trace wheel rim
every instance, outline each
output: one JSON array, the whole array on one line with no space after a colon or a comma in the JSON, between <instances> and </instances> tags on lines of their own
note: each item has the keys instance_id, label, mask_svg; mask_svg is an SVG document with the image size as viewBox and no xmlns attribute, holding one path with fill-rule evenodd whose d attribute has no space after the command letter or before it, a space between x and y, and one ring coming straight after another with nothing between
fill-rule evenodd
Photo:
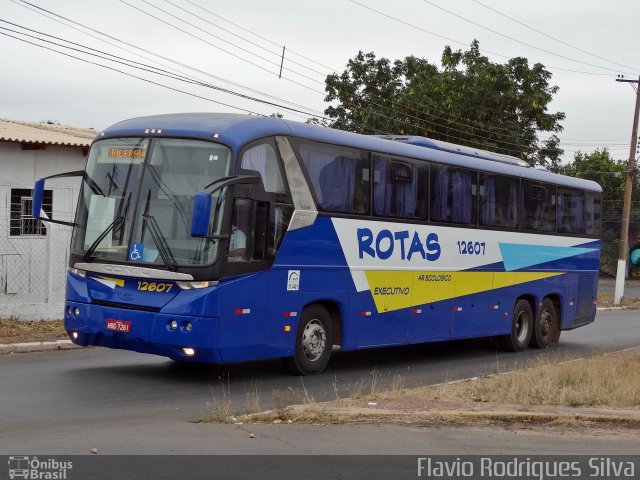
<instances>
[{"instance_id":1,"label":"wheel rim","mask_svg":"<svg viewBox=\"0 0 640 480\"><path fill-rule=\"evenodd\" d=\"M326 331L323 325L317 320L311 320L305 327L302 336L302 350L306 358L310 361L316 361L321 357L325 350L326 346Z\"/></svg>"},{"instance_id":2,"label":"wheel rim","mask_svg":"<svg viewBox=\"0 0 640 480\"><path fill-rule=\"evenodd\" d=\"M519 343L523 343L527 339L527 335L529 330L529 319L525 311L521 311L518 315L516 319L516 338Z\"/></svg>"},{"instance_id":3,"label":"wheel rim","mask_svg":"<svg viewBox=\"0 0 640 480\"><path fill-rule=\"evenodd\" d=\"M546 338L551 334L552 328L553 317L550 311L546 309L542 311L540 318L540 333L542 337Z\"/></svg>"}]
</instances>

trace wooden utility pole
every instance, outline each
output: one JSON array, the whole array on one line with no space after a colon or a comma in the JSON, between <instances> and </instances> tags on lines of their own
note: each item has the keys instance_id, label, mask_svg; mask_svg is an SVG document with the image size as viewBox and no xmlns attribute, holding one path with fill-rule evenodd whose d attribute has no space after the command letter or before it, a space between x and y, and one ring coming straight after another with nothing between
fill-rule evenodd
<instances>
[{"instance_id":1,"label":"wooden utility pole","mask_svg":"<svg viewBox=\"0 0 640 480\"><path fill-rule=\"evenodd\" d=\"M631 208L632 192L634 177L637 171L636 158L636 152L638 136L638 124L640 108L640 76L638 80L629 80L625 79L621 76L615 81L635 84L634 88L636 92L636 98L630 150L626 173L626 179L624 200L620 238L619 249L619 255L617 269L614 299L614 304L619 306L624 295L624 287L626 276L626 269L628 261L628 239Z\"/></svg>"}]
</instances>

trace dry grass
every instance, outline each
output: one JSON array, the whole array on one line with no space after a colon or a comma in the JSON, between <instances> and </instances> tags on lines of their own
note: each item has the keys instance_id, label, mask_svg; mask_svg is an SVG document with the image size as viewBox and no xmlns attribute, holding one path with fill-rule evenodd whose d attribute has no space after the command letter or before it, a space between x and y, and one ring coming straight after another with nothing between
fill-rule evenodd
<instances>
[{"instance_id":1,"label":"dry grass","mask_svg":"<svg viewBox=\"0 0 640 480\"><path fill-rule=\"evenodd\" d=\"M577 407L601 407L634 408L640 407L640 352L631 351L598 355L589 358L564 362L559 364L547 359L536 360L531 366L506 374L502 374L479 378L473 381L424 388L415 392L432 399L468 401L485 403L515 405L525 408L538 405Z\"/></svg>"},{"instance_id":2,"label":"dry grass","mask_svg":"<svg viewBox=\"0 0 640 480\"><path fill-rule=\"evenodd\" d=\"M261 383L252 379L246 394L246 402L245 409L247 414L253 414L262 411L261 400L260 401L261 389Z\"/></svg>"},{"instance_id":3,"label":"dry grass","mask_svg":"<svg viewBox=\"0 0 640 480\"><path fill-rule=\"evenodd\" d=\"M231 409L228 393L222 381L222 391L215 396L209 414L202 420L219 423L298 423L319 425L365 423L436 424L464 425L479 424L547 425L554 427L585 427L600 425L614 428L620 427L638 428L640 424L640 351L630 350L565 361L542 357L511 372L501 372L501 366L496 363L492 374L475 379L416 388L407 388L405 376L399 374L384 380L375 368L367 377L349 387L349 397L318 404L306 388L302 379L300 389L272 390L273 410L261 411L256 408L247 409L245 414L236 416ZM246 398L259 406L259 384L252 383ZM338 397L338 387L334 380L334 388Z\"/></svg>"},{"instance_id":4,"label":"dry grass","mask_svg":"<svg viewBox=\"0 0 640 480\"><path fill-rule=\"evenodd\" d=\"M219 377L219 386L211 388L212 400L211 402L207 402L205 415L203 417L201 421L215 423L234 423L236 420L232 406L230 391L229 379L227 375L226 377Z\"/></svg>"},{"instance_id":5,"label":"dry grass","mask_svg":"<svg viewBox=\"0 0 640 480\"><path fill-rule=\"evenodd\" d=\"M64 329L64 324L63 320L54 320L48 321L44 320L34 321L23 321L12 318L0 319L0 343L40 342L41 341L52 341L62 339L67 339L68 337Z\"/></svg>"},{"instance_id":6,"label":"dry grass","mask_svg":"<svg viewBox=\"0 0 640 480\"><path fill-rule=\"evenodd\" d=\"M635 310L640 309L640 298L623 298L621 305L614 305L614 292L605 292L599 291L597 298L597 306L600 308L607 308L619 306Z\"/></svg>"}]
</instances>

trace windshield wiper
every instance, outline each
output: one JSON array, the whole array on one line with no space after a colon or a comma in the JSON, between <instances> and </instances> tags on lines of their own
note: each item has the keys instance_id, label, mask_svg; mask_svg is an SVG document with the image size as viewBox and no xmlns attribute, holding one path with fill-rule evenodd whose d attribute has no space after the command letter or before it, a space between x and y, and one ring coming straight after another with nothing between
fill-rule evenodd
<instances>
[{"instance_id":1,"label":"windshield wiper","mask_svg":"<svg viewBox=\"0 0 640 480\"><path fill-rule=\"evenodd\" d=\"M177 263L167 242L165 237L162 233L155 219L152 215L144 214L143 216L145 224L148 228L154 242L158 248L158 251L164 263L170 271L175 271L177 268Z\"/></svg>"},{"instance_id":2,"label":"windshield wiper","mask_svg":"<svg viewBox=\"0 0 640 480\"><path fill-rule=\"evenodd\" d=\"M145 206L145 210L143 214L143 221L141 237L141 242L144 242L145 233L148 228L153 240L164 263L170 271L175 271L177 268L177 263L165 237L153 216L149 214L150 200L150 190L147 196L147 200Z\"/></svg>"},{"instance_id":3,"label":"windshield wiper","mask_svg":"<svg viewBox=\"0 0 640 480\"><path fill-rule=\"evenodd\" d=\"M124 214L120 216L116 217L113 221L88 248L83 257L84 261L89 260L99 245L106 236L113 230L115 231L117 228L121 228L124 222L125 218Z\"/></svg>"}]
</instances>

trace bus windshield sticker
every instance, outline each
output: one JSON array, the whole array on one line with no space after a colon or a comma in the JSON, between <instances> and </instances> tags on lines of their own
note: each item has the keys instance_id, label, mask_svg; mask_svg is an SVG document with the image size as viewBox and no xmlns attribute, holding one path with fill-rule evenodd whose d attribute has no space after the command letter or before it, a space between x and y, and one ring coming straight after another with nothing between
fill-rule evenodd
<instances>
[{"instance_id":1,"label":"bus windshield sticker","mask_svg":"<svg viewBox=\"0 0 640 480\"><path fill-rule=\"evenodd\" d=\"M141 243L133 243L130 245L129 256L129 260L134 261L141 261L143 260L144 252L144 245Z\"/></svg>"}]
</instances>

